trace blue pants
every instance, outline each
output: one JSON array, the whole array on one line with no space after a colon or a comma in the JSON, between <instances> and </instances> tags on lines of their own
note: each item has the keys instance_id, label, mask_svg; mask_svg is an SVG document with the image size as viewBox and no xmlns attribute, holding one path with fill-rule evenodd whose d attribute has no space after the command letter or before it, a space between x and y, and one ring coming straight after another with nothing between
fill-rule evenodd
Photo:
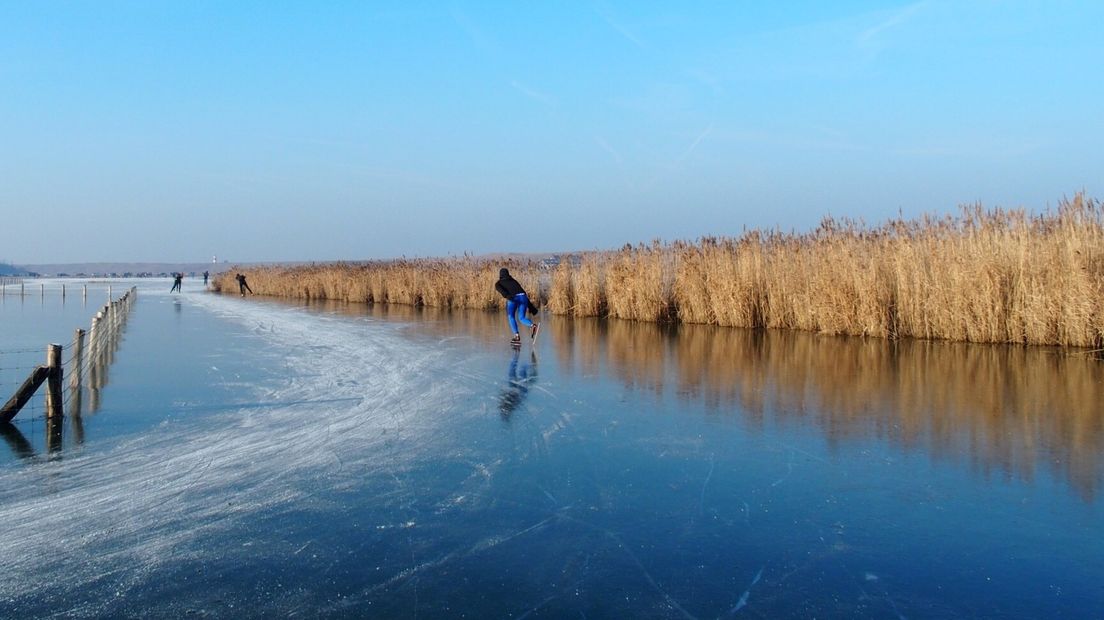
<instances>
[{"instance_id":1,"label":"blue pants","mask_svg":"<svg viewBox=\"0 0 1104 620\"><path fill-rule=\"evenodd\" d=\"M511 299L507 300L506 308L508 316L508 321L511 329L514 334L519 334L518 322L528 327L533 327L532 321L527 318L528 304L528 299L526 293L519 293Z\"/></svg>"}]
</instances>

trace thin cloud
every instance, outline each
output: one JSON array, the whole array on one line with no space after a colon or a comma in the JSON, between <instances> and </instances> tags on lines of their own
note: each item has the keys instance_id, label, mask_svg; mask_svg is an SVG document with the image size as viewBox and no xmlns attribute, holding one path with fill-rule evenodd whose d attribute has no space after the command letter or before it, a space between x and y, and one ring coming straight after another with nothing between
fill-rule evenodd
<instances>
[{"instance_id":1,"label":"thin cloud","mask_svg":"<svg viewBox=\"0 0 1104 620\"><path fill-rule=\"evenodd\" d=\"M660 170L653 176L645 182L641 188L644 191L649 191L666 178L676 172L698 147L714 130L714 124L711 124L698 134L686 149L668 165L660 165Z\"/></svg>"},{"instance_id":2,"label":"thin cloud","mask_svg":"<svg viewBox=\"0 0 1104 620\"><path fill-rule=\"evenodd\" d=\"M691 68L684 71L688 76L708 87L716 94L722 94L721 81L718 77L711 72L701 68Z\"/></svg>"},{"instance_id":3,"label":"thin cloud","mask_svg":"<svg viewBox=\"0 0 1104 620\"><path fill-rule=\"evenodd\" d=\"M808 131L782 133L758 129L750 130L730 130L710 133L711 139L727 143L747 145L753 145L757 148L782 148L797 151L835 151L858 152L873 151L872 147L853 142L842 132L817 126L811 126Z\"/></svg>"},{"instance_id":4,"label":"thin cloud","mask_svg":"<svg viewBox=\"0 0 1104 620\"><path fill-rule=\"evenodd\" d=\"M646 49L647 47L643 41L628 27L615 18L607 8L600 6L597 10L598 15L613 29L625 38L641 49Z\"/></svg>"},{"instance_id":5,"label":"thin cloud","mask_svg":"<svg viewBox=\"0 0 1104 620\"><path fill-rule=\"evenodd\" d=\"M618 151L608 144L601 136L595 138L596 143L604 150L612 156L615 162L619 165L623 164L623 158Z\"/></svg>"},{"instance_id":6,"label":"thin cloud","mask_svg":"<svg viewBox=\"0 0 1104 620\"><path fill-rule=\"evenodd\" d=\"M908 22L921 8L928 4L927 0L923 0L901 8L893 13L889 17L877 24L861 32L856 39L856 43L860 46L866 46L877 45L877 39L884 32L890 30Z\"/></svg>"},{"instance_id":7,"label":"thin cloud","mask_svg":"<svg viewBox=\"0 0 1104 620\"><path fill-rule=\"evenodd\" d=\"M452 18L464 33L471 39L475 46L484 51L490 53L497 53L497 46L484 32L477 23L466 14L458 8L452 7L449 12Z\"/></svg>"},{"instance_id":8,"label":"thin cloud","mask_svg":"<svg viewBox=\"0 0 1104 620\"><path fill-rule=\"evenodd\" d=\"M814 124L809 127L815 132L839 141L845 141L848 137L847 133L842 131L825 125Z\"/></svg>"},{"instance_id":9,"label":"thin cloud","mask_svg":"<svg viewBox=\"0 0 1104 620\"><path fill-rule=\"evenodd\" d=\"M630 175L626 168L624 158L619 151L612 146L601 136L596 136L595 141L599 146L603 150L611 156L623 182L626 190L630 192L636 192L638 188L637 184Z\"/></svg>"},{"instance_id":10,"label":"thin cloud","mask_svg":"<svg viewBox=\"0 0 1104 620\"><path fill-rule=\"evenodd\" d=\"M711 124L703 130L694 140L676 161L676 163L681 163L685 161L708 135L712 133L715 125Z\"/></svg>"},{"instance_id":11,"label":"thin cloud","mask_svg":"<svg viewBox=\"0 0 1104 620\"><path fill-rule=\"evenodd\" d=\"M514 88L529 98L551 108L557 107L558 103L555 98L549 95L528 86L516 80L512 80L509 84Z\"/></svg>"}]
</instances>

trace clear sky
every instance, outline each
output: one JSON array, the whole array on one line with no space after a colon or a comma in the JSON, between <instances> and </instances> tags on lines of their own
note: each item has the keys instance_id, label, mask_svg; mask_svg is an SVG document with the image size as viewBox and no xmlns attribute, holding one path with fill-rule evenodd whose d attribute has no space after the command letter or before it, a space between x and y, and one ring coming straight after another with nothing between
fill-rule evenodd
<instances>
[{"instance_id":1,"label":"clear sky","mask_svg":"<svg viewBox=\"0 0 1104 620\"><path fill-rule=\"evenodd\" d=\"M89 261L328 260L613 248L628 242L738 234L746 227L807 230L828 213L879 222L899 214L949 213L965 202L1041 211L1080 190L1104 199L1104 2L934 1L518 2L482 3L203 1L72 2L0 0L0 259L18 263Z\"/></svg>"}]
</instances>

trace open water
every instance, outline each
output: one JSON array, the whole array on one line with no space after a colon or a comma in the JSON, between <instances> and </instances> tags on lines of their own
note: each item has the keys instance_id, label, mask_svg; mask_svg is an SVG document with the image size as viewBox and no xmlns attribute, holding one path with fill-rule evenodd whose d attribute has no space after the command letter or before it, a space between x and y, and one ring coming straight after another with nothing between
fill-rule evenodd
<instances>
[{"instance_id":1,"label":"open water","mask_svg":"<svg viewBox=\"0 0 1104 620\"><path fill-rule=\"evenodd\" d=\"M210 294L190 280L182 295L170 295L168 281L144 281L95 410L65 421L61 443L47 449L41 407L21 413L0 442L0 617L112 617L651 618L1085 618L1104 617L1104 365L1060 350L835 338L812 335L547 317L538 343L511 350L503 314L278 302ZM30 350L0 358L0 385L8 358L41 363L46 341L67 342L100 305L72 296L12 297L0 301L0 350Z\"/></svg>"}]
</instances>

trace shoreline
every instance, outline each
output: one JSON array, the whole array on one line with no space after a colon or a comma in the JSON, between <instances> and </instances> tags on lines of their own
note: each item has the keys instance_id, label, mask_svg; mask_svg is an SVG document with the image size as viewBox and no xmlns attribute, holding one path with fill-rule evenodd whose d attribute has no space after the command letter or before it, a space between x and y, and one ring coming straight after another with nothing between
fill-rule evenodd
<instances>
[{"instance_id":1,"label":"shoreline","mask_svg":"<svg viewBox=\"0 0 1104 620\"><path fill-rule=\"evenodd\" d=\"M503 305L493 287L499 267L508 267L544 311L559 315L714 325L728 327L792 329L826 334L1104 349L1104 206L1079 194L1044 215L1029 215L1025 211L963 207L959 215L891 221L875 228L856 221L825 218L815 232L796 234L752 230L737 238L704 237L696 241L627 245L618 250L586 252L553 266L536 260L453 258L233 268L213 277L213 290L236 292L235 272L244 272L257 295L452 308L495 309Z\"/></svg>"}]
</instances>

